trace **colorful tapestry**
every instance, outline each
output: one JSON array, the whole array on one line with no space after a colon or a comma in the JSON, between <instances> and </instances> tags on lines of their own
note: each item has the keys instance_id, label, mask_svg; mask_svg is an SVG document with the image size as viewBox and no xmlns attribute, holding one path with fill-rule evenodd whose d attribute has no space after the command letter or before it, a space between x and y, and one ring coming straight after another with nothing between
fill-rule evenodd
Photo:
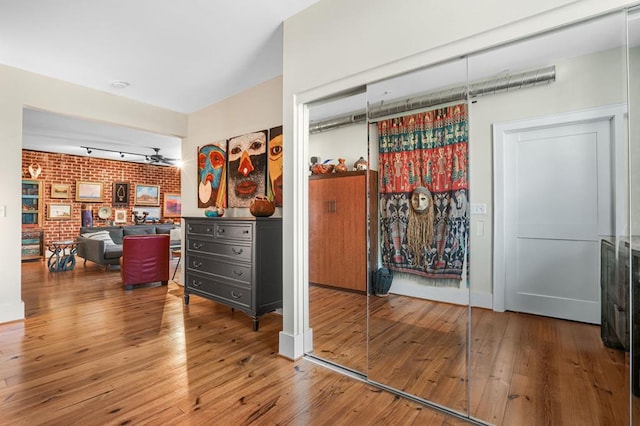
<instances>
[{"instance_id":1,"label":"colorful tapestry","mask_svg":"<svg viewBox=\"0 0 640 426\"><path fill-rule=\"evenodd\" d=\"M267 149L267 130L251 133L229 139L228 147L228 197L229 207L248 207L257 195L266 195Z\"/></svg>"},{"instance_id":2,"label":"colorful tapestry","mask_svg":"<svg viewBox=\"0 0 640 426\"><path fill-rule=\"evenodd\" d=\"M385 267L393 270L411 273L430 278L462 278L463 266L467 252L469 223L468 200L468 117L466 104L461 104L382 121L377 123L379 142L379 178L382 262ZM411 207L410 203L412 192L419 186L426 187L432 194L434 213L433 236L430 243L424 244L422 255L416 255L408 248L407 231Z\"/></svg>"},{"instance_id":3,"label":"colorful tapestry","mask_svg":"<svg viewBox=\"0 0 640 426\"><path fill-rule=\"evenodd\" d=\"M269 199L273 200L275 206L282 207L283 205L283 148L282 125L269 130L268 156L269 160L268 162L269 184L268 193Z\"/></svg>"},{"instance_id":4,"label":"colorful tapestry","mask_svg":"<svg viewBox=\"0 0 640 426\"><path fill-rule=\"evenodd\" d=\"M203 146L198 148L198 208L205 208L211 206L226 207L226 192L227 188L226 181L227 141L223 140L215 143Z\"/></svg>"}]
</instances>

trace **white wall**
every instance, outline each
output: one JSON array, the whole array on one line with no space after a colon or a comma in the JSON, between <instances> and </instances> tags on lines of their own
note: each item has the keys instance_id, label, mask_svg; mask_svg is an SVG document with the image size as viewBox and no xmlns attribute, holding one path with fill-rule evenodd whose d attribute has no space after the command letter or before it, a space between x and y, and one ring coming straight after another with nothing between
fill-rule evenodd
<instances>
[{"instance_id":1,"label":"white wall","mask_svg":"<svg viewBox=\"0 0 640 426\"><path fill-rule=\"evenodd\" d=\"M483 2L405 0L400 8L397 2L386 0L375 1L359 0L344 2L337 0L323 0L284 23L284 83L283 87L284 163L284 187L286 203L283 210L284 241L292 241L284 249L284 329L280 336L280 354L295 359L304 353L305 339L309 340L308 323L305 314L308 293L305 288L307 268L306 261L308 254L304 239L307 235L306 170L309 154L304 126L306 110L303 104L374 81L552 28L623 6L631 2L620 0L590 0L574 1L544 0L533 2L526 0L495 0Z\"/></svg>"},{"instance_id":2,"label":"white wall","mask_svg":"<svg viewBox=\"0 0 640 426\"><path fill-rule=\"evenodd\" d=\"M0 257L3 261L3 278L0 282L0 323L24 318L24 308L21 298L21 266L20 255L21 205L20 200L22 148L22 115L23 107L27 107L130 127L151 132L181 137L186 135L187 119L185 115L132 101L106 93L100 92L5 66L0 66L0 139L3 149L3 154L0 160L0 178L3 183L0 187L0 206L6 206L6 215L0 217L0 233L2 240L0 247Z\"/></svg>"}]
</instances>

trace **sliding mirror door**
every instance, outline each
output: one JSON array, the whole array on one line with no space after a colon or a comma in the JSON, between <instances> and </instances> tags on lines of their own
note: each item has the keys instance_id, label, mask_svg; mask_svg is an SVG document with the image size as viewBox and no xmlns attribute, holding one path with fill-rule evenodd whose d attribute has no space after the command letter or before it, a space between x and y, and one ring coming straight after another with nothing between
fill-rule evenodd
<instances>
[{"instance_id":1,"label":"sliding mirror door","mask_svg":"<svg viewBox=\"0 0 640 426\"><path fill-rule=\"evenodd\" d=\"M621 339L616 340L619 346L628 345L631 341L631 358L630 362L631 378L631 393L633 424L640 424L640 311L637 306L640 301L639 287L640 283L640 160L640 9L636 8L628 13L628 53L629 75L629 124L630 144L629 148L630 180L630 244L623 245L629 252L622 251L622 256L626 255L626 259L618 259L622 264L631 266L631 271L626 271L628 275L623 278L625 283L630 282L634 285L622 287L630 297L630 302L625 305L625 313L631 312L631 316L627 315L623 318L629 332L625 334L624 345Z\"/></svg>"},{"instance_id":2,"label":"sliding mirror door","mask_svg":"<svg viewBox=\"0 0 640 426\"><path fill-rule=\"evenodd\" d=\"M622 13L611 15L469 56L471 169L474 184L473 201L483 207L474 209L470 284L473 303L472 314L470 364L470 416L494 424L629 424L629 293L624 263L628 261L628 190L626 122L627 107L625 19ZM483 303L492 293L493 305Z\"/></svg>"},{"instance_id":3,"label":"sliding mirror door","mask_svg":"<svg viewBox=\"0 0 640 426\"><path fill-rule=\"evenodd\" d=\"M354 170L355 163L362 158L362 162L368 163L368 153L366 115L366 96L363 89L347 96L309 105L309 151L310 155L309 204L309 323L313 333L313 350L307 354L364 375L367 368L366 335L367 299L369 268L369 237L367 191L369 180L367 172Z\"/></svg>"},{"instance_id":4,"label":"sliding mirror door","mask_svg":"<svg viewBox=\"0 0 640 426\"><path fill-rule=\"evenodd\" d=\"M379 294L369 296L369 380L394 390L420 398L463 414L468 412L467 385L468 319L468 263L467 252L469 228L467 149L468 133L466 59L439 65L369 85L367 89L369 130L373 166L378 172L379 267L388 269L393 276L388 294L383 287Z\"/></svg>"}]
</instances>

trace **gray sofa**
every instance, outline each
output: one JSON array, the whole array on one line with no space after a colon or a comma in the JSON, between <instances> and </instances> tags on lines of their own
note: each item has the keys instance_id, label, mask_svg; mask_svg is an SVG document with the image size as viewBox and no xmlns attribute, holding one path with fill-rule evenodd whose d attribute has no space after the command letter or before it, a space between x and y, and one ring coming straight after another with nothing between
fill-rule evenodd
<instances>
[{"instance_id":1,"label":"gray sofa","mask_svg":"<svg viewBox=\"0 0 640 426\"><path fill-rule=\"evenodd\" d=\"M119 226L93 227L80 227L80 235L76 238L77 250L77 256L84 258L85 266L87 260L100 265L105 265L108 270L111 265L119 265L122 254L122 243L124 236L133 235L158 234L167 234L171 236L170 245L171 249L179 248L181 244L180 227L173 224L143 224L141 225Z\"/></svg>"}]
</instances>

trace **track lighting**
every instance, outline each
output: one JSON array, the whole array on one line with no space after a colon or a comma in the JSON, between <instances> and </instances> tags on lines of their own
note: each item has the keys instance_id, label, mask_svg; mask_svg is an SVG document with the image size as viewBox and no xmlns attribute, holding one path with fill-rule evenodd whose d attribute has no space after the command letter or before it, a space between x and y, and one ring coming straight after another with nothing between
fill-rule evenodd
<instances>
[{"instance_id":1,"label":"track lighting","mask_svg":"<svg viewBox=\"0 0 640 426\"><path fill-rule=\"evenodd\" d=\"M125 154L121 152L120 153L120 157L123 158L125 157Z\"/></svg>"},{"instance_id":2,"label":"track lighting","mask_svg":"<svg viewBox=\"0 0 640 426\"><path fill-rule=\"evenodd\" d=\"M123 159L127 156L135 158L136 156L144 158L146 162L156 164L173 165L179 160L171 158L167 158L159 154L160 148L153 148L156 154L145 154L118 150L114 150L106 148L83 146L79 147L86 150L87 154L91 154L93 151L102 152L110 152L119 155L120 158Z\"/></svg>"},{"instance_id":3,"label":"track lighting","mask_svg":"<svg viewBox=\"0 0 640 426\"><path fill-rule=\"evenodd\" d=\"M87 150L87 154L91 154L92 152L92 150L91 149L87 147L86 150Z\"/></svg>"}]
</instances>

